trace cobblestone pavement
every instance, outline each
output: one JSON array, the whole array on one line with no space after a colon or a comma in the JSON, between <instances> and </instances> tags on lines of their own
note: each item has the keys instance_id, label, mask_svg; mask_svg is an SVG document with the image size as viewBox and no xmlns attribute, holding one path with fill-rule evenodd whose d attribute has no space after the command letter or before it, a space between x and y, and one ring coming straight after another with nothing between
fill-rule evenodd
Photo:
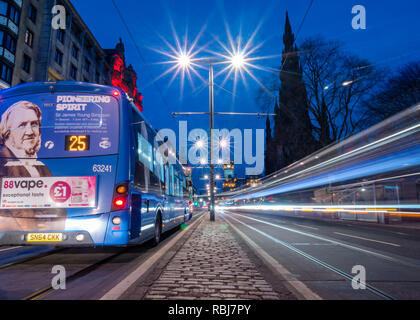
<instances>
[{"instance_id":1,"label":"cobblestone pavement","mask_svg":"<svg viewBox=\"0 0 420 320\"><path fill-rule=\"evenodd\" d=\"M154 282L143 299L150 300L175 299L179 300L200 299L213 300L236 299L269 300L277 300L281 298L266 281L234 237L230 228L224 221L219 219L214 223L204 219L183 246L165 268L158 280Z\"/></svg>"}]
</instances>

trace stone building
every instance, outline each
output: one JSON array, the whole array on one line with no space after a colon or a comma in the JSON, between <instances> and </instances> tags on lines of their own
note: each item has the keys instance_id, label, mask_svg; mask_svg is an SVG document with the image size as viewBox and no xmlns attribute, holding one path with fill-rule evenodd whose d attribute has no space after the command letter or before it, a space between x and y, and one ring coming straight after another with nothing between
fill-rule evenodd
<instances>
[{"instance_id":1,"label":"stone building","mask_svg":"<svg viewBox=\"0 0 420 320\"><path fill-rule=\"evenodd\" d=\"M133 100L137 107L142 111L142 95L138 92L137 83L137 75L132 66L126 67L124 46L121 39L115 49L107 50L103 49L69 0L0 0L0 89L8 88L19 84L37 81L76 81L112 85L122 88ZM55 5L63 6L65 10L65 29L54 27L52 22L54 17L53 10Z\"/></svg>"}]
</instances>

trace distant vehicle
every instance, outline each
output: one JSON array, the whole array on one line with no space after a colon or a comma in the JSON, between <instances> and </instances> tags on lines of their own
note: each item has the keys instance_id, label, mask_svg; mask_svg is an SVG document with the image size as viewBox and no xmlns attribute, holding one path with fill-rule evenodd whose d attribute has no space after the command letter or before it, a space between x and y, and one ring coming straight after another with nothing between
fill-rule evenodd
<instances>
[{"instance_id":1,"label":"distant vehicle","mask_svg":"<svg viewBox=\"0 0 420 320\"><path fill-rule=\"evenodd\" d=\"M174 153L169 150L169 146L155 138L157 133L146 121L138 109L123 91L114 87L76 82L60 82L56 83L31 83L3 90L0 95L0 198L0 245L97 246L117 246L141 243L148 240L159 243L161 234L181 224L190 217L189 195L183 166L176 160L166 163L164 159Z\"/></svg>"}]
</instances>

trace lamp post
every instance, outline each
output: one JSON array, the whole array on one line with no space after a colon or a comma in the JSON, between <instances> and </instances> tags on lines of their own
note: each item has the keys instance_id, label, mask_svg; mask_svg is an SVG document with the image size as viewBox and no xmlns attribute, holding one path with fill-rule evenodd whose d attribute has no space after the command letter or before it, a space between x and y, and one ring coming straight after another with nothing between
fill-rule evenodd
<instances>
[{"instance_id":1,"label":"lamp post","mask_svg":"<svg viewBox=\"0 0 420 320\"><path fill-rule=\"evenodd\" d=\"M209 68L209 117L210 139L210 221L215 221L215 209L214 188L214 174L213 151L213 140L214 118L214 83L213 64L210 59Z\"/></svg>"},{"instance_id":2,"label":"lamp post","mask_svg":"<svg viewBox=\"0 0 420 320\"><path fill-rule=\"evenodd\" d=\"M234 50L227 55L220 55L224 59L215 61L212 58L198 59L193 58L194 54L190 55L191 49L190 52L180 52L175 55L177 56L167 55L176 59L171 62L177 64L178 68L184 70L184 72L190 70L191 66L196 66L199 64L205 64L209 66L209 112L173 112L172 115L204 115L209 114L210 146L210 167L209 182L210 204L209 208L211 221L215 221L215 178L214 174L215 168L215 160L213 156L213 148L215 147L213 129L214 131L214 118L215 114L222 115L235 115L258 116L265 115L267 114L255 113L220 112L214 112L214 71L213 69L214 65L227 64L237 73L240 69L244 69L248 73L247 67L255 67L249 62L254 59L248 58L249 53L242 52L239 50ZM202 159L200 164L204 165L204 159ZM220 159L218 159L216 163L220 164ZM226 70L230 67L223 69Z\"/></svg>"}]
</instances>

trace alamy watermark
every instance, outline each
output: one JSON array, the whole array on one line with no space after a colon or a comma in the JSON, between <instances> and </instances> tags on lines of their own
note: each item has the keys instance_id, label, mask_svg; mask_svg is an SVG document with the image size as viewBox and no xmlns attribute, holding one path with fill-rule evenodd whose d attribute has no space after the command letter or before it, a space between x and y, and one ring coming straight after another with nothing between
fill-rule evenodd
<instances>
[{"instance_id":1,"label":"alamy watermark","mask_svg":"<svg viewBox=\"0 0 420 320\"><path fill-rule=\"evenodd\" d=\"M360 265L357 265L352 268L352 274L355 275L352 280L352 288L355 290L365 290L366 288L366 269L365 267Z\"/></svg>"},{"instance_id":2,"label":"alamy watermark","mask_svg":"<svg viewBox=\"0 0 420 320\"><path fill-rule=\"evenodd\" d=\"M352 20L352 28L356 30L361 30L359 29L365 30L366 28L366 8L362 5L355 5L352 9L352 14L354 14L355 15Z\"/></svg>"},{"instance_id":3,"label":"alamy watermark","mask_svg":"<svg viewBox=\"0 0 420 320\"><path fill-rule=\"evenodd\" d=\"M176 160L175 150L178 150L178 158L180 163L184 165L208 165L211 159L213 165L230 164L232 156L235 165L240 165L245 164L251 167L246 168L246 175L259 175L263 173L264 169L265 133L265 129L235 129L231 130L225 129L216 129L212 130L212 138L210 138L208 132L203 129L194 129L188 132L188 128L187 121L180 121L178 135L171 129L161 129L155 139L155 146L159 146L157 158L161 157L165 163L175 164ZM142 135L147 134L146 128L142 129Z\"/></svg>"},{"instance_id":4,"label":"alamy watermark","mask_svg":"<svg viewBox=\"0 0 420 320\"><path fill-rule=\"evenodd\" d=\"M52 269L51 273L54 274L56 274L56 276L54 276L51 282L51 287L55 290L65 290L66 288L66 270L64 266L59 265L55 265Z\"/></svg>"},{"instance_id":5,"label":"alamy watermark","mask_svg":"<svg viewBox=\"0 0 420 320\"><path fill-rule=\"evenodd\" d=\"M54 5L52 9L52 14L54 15L52 19L52 27L54 30L58 30L60 29L65 30L66 28L66 10L64 6L60 5Z\"/></svg>"}]
</instances>

